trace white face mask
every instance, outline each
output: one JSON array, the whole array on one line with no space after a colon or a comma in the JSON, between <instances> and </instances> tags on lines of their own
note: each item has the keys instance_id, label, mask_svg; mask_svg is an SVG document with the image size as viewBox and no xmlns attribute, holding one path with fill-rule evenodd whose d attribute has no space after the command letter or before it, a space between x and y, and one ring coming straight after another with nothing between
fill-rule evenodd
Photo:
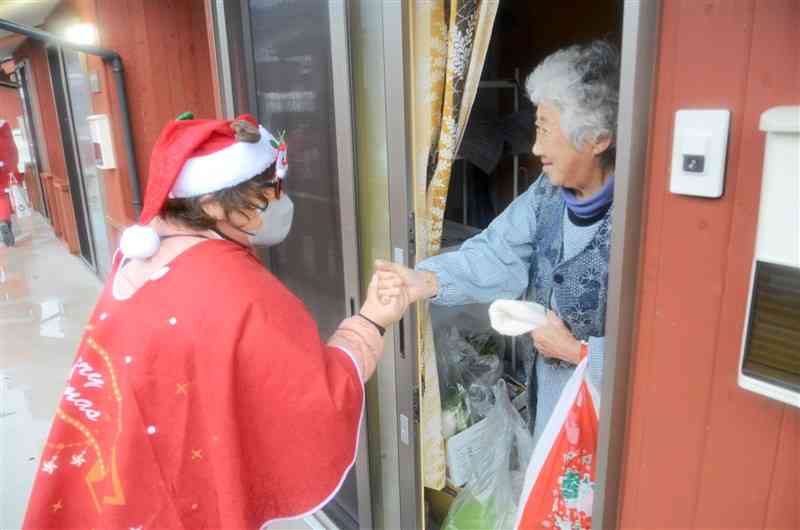
<instances>
[{"instance_id":1,"label":"white face mask","mask_svg":"<svg viewBox=\"0 0 800 530\"><path fill-rule=\"evenodd\" d=\"M286 193L282 193L280 200L272 200L260 214L262 221L261 226L254 232L248 235L249 242L253 246L263 246L265 247L274 246L284 241L288 235L293 221L294 207L293 203Z\"/></svg>"}]
</instances>

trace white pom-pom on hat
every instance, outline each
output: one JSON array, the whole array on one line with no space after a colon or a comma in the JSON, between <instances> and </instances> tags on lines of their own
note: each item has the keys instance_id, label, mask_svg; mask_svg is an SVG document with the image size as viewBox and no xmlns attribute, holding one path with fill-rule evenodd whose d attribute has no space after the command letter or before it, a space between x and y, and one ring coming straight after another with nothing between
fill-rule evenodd
<instances>
[{"instance_id":1,"label":"white pom-pom on hat","mask_svg":"<svg viewBox=\"0 0 800 530\"><path fill-rule=\"evenodd\" d=\"M155 230L149 226L133 225L123 231L120 242L120 250L126 258L139 259L146 259L151 257L156 254L160 246L160 240L159 236Z\"/></svg>"}]
</instances>

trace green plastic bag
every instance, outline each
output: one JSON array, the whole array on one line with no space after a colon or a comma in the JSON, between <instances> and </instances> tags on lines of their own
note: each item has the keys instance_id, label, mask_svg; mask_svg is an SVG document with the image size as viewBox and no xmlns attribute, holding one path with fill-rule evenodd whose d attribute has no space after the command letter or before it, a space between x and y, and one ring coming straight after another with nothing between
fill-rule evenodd
<instances>
[{"instance_id":1,"label":"green plastic bag","mask_svg":"<svg viewBox=\"0 0 800 530\"><path fill-rule=\"evenodd\" d=\"M443 530L483 530L497 528L497 515L493 498L488 499L486 503L480 501L469 494L465 494L463 498L459 496L450 511ZM460 506L456 506L460 499Z\"/></svg>"},{"instance_id":2,"label":"green plastic bag","mask_svg":"<svg viewBox=\"0 0 800 530\"><path fill-rule=\"evenodd\" d=\"M532 439L523 420L510 401L505 382L501 380L493 386L494 404L484 421L488 423L476 448L471 454L471 475L463 489L453 502L444 525L443 530L507 530L513 527L517 509L517 501L521 492L521 483L512 480L512 468L519 474L524 472L532 452ZM512 454L517 456L512 460Z\"/></svg>"}]
</instances>

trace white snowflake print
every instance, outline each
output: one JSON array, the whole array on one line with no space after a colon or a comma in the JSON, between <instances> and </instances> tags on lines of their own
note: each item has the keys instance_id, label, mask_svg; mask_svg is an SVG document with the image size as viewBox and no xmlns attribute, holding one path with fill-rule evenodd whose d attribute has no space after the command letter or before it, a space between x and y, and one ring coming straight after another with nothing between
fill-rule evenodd
<instances>
[{"instance_id":1,"label":"white snowflake print","mask_svg":"<svg viewBox=\"0 0 800 530\"><path fill-rule=\"evenodd\" d=\"M447 31L446 25L442 23L438 23L433 30L433 34L429 42L429 55L426 59L428 63L428 67L431 83L435 84L444 82L444 73L447 66L448 44L445 35Z\"/></svg>"},{"instance_id":2,"label":"white snowflake print","mask_svg":"<svg viewBox=\"0 0 800 530\"><path fill-rule=\"evenodd\" d=\"M585 478L579 486L579 496L575 507L578 511L588 515L591 515L593 508L593 483Z\"/></svg>"},{"instance_id":3,"label":"white snowflake print","mask_svg":"<svg viewBox=\"0 0 800 530\"><path fill-rule=\"evenodd\" d=\"M133 527L129 527L129 530L143 530L143 525L138 525L140 526Z\"/></svg>"},{"instance_id":4,"label":"white snowflake print","mask_svg":"<svg viewBox=\"0 0 800 530\"><path fill-rule=\"evenodd\" d=\"M431 212L438 217L442 217L444 214L444 209L438 207L432 206L431 208Z\"/></svg>"},{"instance_id":5,"label":"white snowflake print","mask_svg":"<svg viewBox=\"0 0 800 530\"><path fill-rule=\"evenodd\" d=\"M439 164L440 164L447 159L447 163L451 163L455 155L455 138L457 131L457 125L453 117L454 116L447 116L442 119L442 130L440 135L438 148Z\"/></svg>"},{"instance_id":6,"label":"white snowflake print","mask_svg":"<svg viewBox=\"0 0 800 530\"><path fill-rule=\"evenodd\" d=\"M471 54L474 40L475 22L475 17L469 17L466 22L462 27L455 25L451 30L450 40L451 52L448 64L448 73L455 79L464 79L471 60Z\"/></svg>"},{"instance_id":7,"label":"white snowflake print","mask_svg":"<svg viewBox=\"0 0 800 530\"><path fill-rule=\"evenodd\" d=\"M444 37L447 31L446 24L439 22L433 28L429 43L429 48L432 56L439 57L447 55L447 43Z\"/></svg>"},{"instance_id":8,"label":"white snowflake print","mask_svg":"<svg viewBox=\"0 0 800 530\"><path fill-rule=\"evenodd\" d=\"M59 466L55 463L58 457L54 456L44 463L42 467L42 471L52 475Z\"/></svg>"},{"instance_id":9,"label":"white snowflake print","mask_svg":"<svg viewBox=\"0 0 800 530\"><path fill-rule=\"evenodd\" d=\"M86 450L85 449L80 453L76 454L72 456L70 464L77 467L81 467L86 461L85 454L86 454Z\"/></svg>"}]
</instances>

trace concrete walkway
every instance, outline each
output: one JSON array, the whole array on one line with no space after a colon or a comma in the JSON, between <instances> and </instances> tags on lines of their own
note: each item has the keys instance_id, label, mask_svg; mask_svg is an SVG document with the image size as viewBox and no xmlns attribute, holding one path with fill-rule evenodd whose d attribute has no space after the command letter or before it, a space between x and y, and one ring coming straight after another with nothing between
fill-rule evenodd
<instances>
[{"instance_id":1,"label":"concrete walkway","mask_svg":"<svg viewBox=\"0 0 800 530\"><path fill-rule=\"evenodd\" d=\"M19 239L14 247L8 248L0 244L0 393L0 461L2 469L0 482L0 529L20 528L39 458L83 328L102 286L92 271L78 258L69 254L63 242L57 239L44 219L36 215L18 221Z\"/></svg>"}]
</instances>

